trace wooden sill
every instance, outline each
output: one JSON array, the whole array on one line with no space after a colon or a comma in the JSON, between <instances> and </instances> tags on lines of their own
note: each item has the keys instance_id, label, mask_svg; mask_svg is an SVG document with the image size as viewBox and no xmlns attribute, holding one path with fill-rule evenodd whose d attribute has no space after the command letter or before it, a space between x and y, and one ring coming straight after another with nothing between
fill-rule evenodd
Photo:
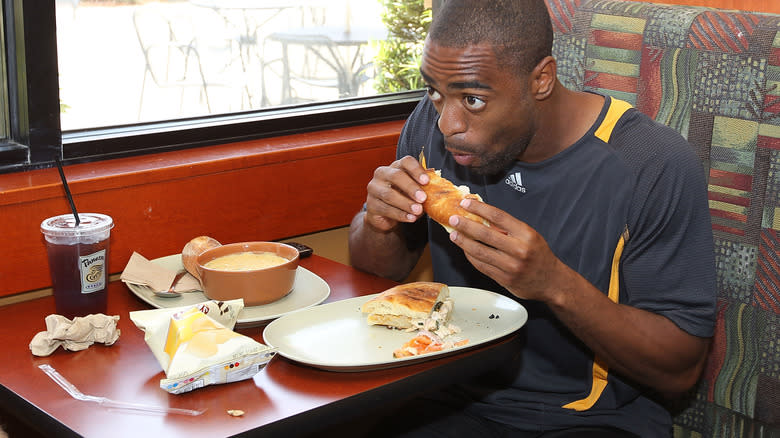
<instances>
[{"instance_id":1,"label":"wooden sill","mask_svg":"<svg viewBox=\"0 0 780 438\"><path fill-rule=\"evenodd\" d=\"M101 212L114 217L109 268L111 275L122 271L133 250L151 258L177 253L190 238L203 234L210 235L225 243L249 240L273 240L345 226L365 201L365 187L376 167L392 161L403 121L382 123L198 148L67 166L65 172L79 212ZM3 231L2 244L12 257L0 267L0 297L51 286L45 249L39 227L43 218L70 212L56 168L0 175L0 227Z\"/></svg>"}]
</instances>

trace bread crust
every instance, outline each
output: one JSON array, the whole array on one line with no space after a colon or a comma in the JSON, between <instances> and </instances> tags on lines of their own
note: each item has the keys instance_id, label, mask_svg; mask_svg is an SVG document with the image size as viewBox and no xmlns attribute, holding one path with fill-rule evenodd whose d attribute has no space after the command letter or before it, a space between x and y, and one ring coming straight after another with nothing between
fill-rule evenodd
<instances>
[{"instance_id":1,"label":"bread crust","mask_svg":"<svg viewBox=\"0 0 780 438\"><path fill-rule=\"evenodd\" d=\"M445 178L441 177L435 169L426 169L425 171L429 178L429 183L422 186L423 191L426 193L426 199L423 203L423 208L430 218L443 226L448 231L453 230L449 225L449 217L453 215L458 215L483 224L490 225L486 220L466 210L460 206L460 202L465 198L480 200L481 202L481 197L476 194L467 194L462 191L451 182Z\"/></svg>"},{"instance_id":2,"label":"bread crust","mask_svg":"<svg viewBox=\"0 0 780 438\"><path fill-rule=\"evenodd\" d=\"M399 326L404 318L393 318L385 315L391 315L403 317L410 319L424 319L429 316L437 302L443 301L449 297L449 289L445 284L433 282L413 282L396 286L385 291L363 304L360 311L370 314L367 321L371 324L375 324ZM391 325L386 323L390 321L397 321Z\"/></svg>"},{"instance_id":3,"label":"bread crust","mask_svg":"<svg viewBox=\"0 0 780 438\"><path fill-rule=\"evenodd\" d=\"M221 246L220 242L208 236L199 236L192 239L186 244L182 250L182 263L184 266L186 271L196 278L200 280L197 270L197 258L200 254L209 249Z\"/></svg>"}]
</instances>

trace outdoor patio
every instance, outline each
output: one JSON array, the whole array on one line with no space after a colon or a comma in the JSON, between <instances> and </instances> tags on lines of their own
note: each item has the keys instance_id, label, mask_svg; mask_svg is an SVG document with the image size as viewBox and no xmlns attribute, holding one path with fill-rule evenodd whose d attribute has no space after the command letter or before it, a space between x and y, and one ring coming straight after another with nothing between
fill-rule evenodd
<instances>
[{"instance_id":1,"label":"outdoor patio","mask_svg":"<svg viewBox=\"0 0 780 438\"><path fill-rule=\"evenodd\" d=\"M379 1L311 0L280 2L264 0L140 2L133 5L65 0L57 0L57 28L62 129L67 131L248 110L271 106L373 94L371 63L375 50L372 40L384 38Z\"/></svg>"}]
</instances>

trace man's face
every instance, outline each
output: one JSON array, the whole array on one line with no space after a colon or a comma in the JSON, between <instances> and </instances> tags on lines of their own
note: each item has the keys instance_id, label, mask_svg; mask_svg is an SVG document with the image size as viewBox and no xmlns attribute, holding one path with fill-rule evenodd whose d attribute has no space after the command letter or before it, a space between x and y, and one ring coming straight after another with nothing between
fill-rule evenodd
<instances>
[{"instance_id":1,"label":"man's face","mask_svg":"<svg viewBox=\"0 0 780 438\"><path fill-rule=\"evenodd\" d=\"M533 131L533 102L528 93L527 75L519 75L510 70L511 66L499 65L492 48L486 44L462 48L444 47L428 39L423 53L421 72L426 83L429 97L440 115L438 125L444 136L445 146L459 164L470 167L474 172L490 175L500 172L508 167L521 156L529 144Z\"/></svg>"}]
</instances>

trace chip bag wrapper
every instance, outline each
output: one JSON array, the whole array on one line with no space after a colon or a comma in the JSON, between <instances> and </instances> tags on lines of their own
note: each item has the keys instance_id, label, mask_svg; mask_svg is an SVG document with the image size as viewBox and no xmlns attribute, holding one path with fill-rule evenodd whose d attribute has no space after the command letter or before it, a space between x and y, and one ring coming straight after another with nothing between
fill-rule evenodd
<instances>
[{"instance_id":1,"label":"chip bag wrapper","mask_svg":"<svg viewBox=\"0 0 780 438\"><path fill-rule=\"evenodd\" d=\"M130 318L137 327L146 333L143 337L167 376L160 381L160 387L170 393L179 394L210 385L234 382L251 378L263 368L275 354L277 349L263 344L232 330L240 312L244 306L242 299L226 301L210 301L187 306L130 312Z\"/></svg>"}]
</instances>

